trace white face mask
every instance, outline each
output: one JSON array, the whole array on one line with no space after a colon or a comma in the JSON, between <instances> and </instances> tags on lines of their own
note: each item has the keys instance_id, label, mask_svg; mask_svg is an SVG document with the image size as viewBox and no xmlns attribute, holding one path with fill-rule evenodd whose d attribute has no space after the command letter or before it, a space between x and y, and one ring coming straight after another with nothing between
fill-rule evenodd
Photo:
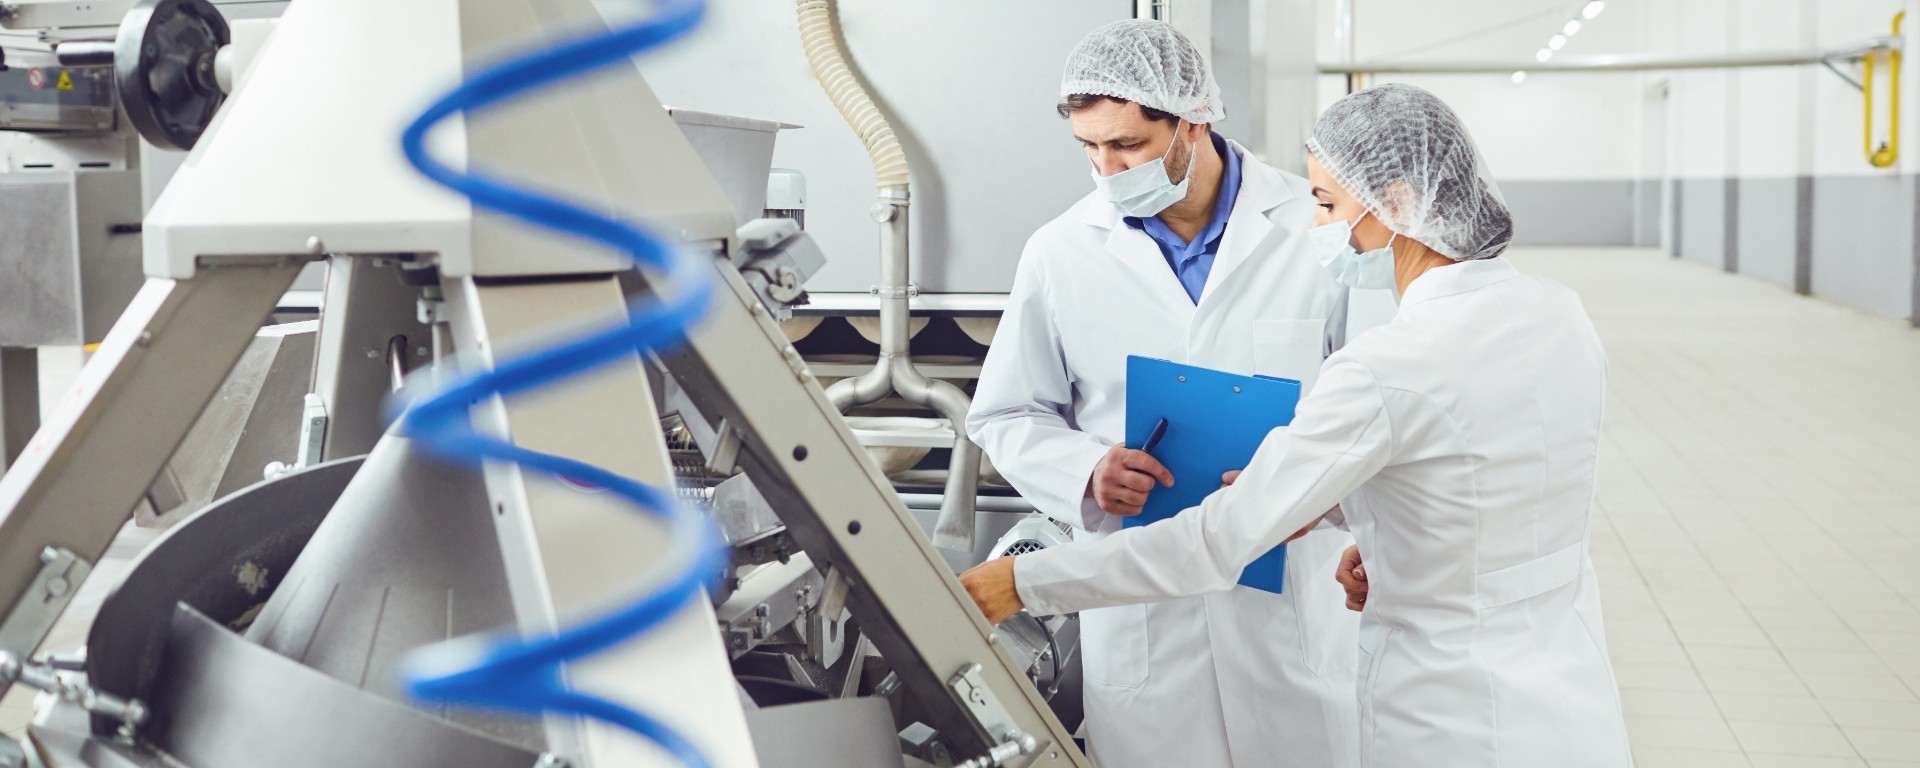
<instances>
[{"instance_id":1,"label":"white face mask","mask_svg":"<svg viewBox=\"0 0 1920 768\"><path fill-rule=\"evenodd\" d=\"M1351 243L1352 225L1343 220L1309 229L1310 244L1322 264L1338 283L1349 287L1363 289L1384 289L1397 287L1392 246L1397 233L1391 235L1387 245L1364 253L1358 253Z\"/></svg>"},{"instance_id":2,"label":"white face mask","mask_svg":"<svg viewBox=\"0 0 1920 768\"><path fill-rule=\"evenodd\" d=\"M1185 178L1177 184L1172 182L1165 168L1165 160L1173 145L1171 140L1167 152L1148 163L1108 176L1101 176L1097 167L1092 170L1092 176L1098 190L1127 216L1142 218L1155 216L1186 197L1189 190L1196 158L1191 157ZM1189 145L1196 150L1198 145Z\"/></svg>"}]
</instances>

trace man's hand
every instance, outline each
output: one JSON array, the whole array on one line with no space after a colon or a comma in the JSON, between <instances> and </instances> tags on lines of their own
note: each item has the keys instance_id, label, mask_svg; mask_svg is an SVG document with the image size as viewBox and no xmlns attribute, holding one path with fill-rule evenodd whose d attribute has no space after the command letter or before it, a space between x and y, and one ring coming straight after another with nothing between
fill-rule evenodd
<instances>
[{"instance_id":1,"label":"man's hand","mask_svg":"<svg viewBox=\"0 0 1920 768\"><path fill-rule=\"evenodd\" d=\"M1336 569L1335 578L1343 587L1347 593L1346 607L1355 612L1363 609L1369 588L1367 577L1357 546L1350 546L1345 550Z\"/></svg>"},{"instance_id":2,"label":"man's hand","mask_svg":"<svg viewBox=\"0 0 1920 768\"><path fill-rule=\"evenodd\" d=\"M1282 544L1290 543L1304 536L1318 526L1325 515L1323 515L1285 539ZM1222 475L1222 487L1232 486L1242 474L1244 470L1231 470Z\"/></svg>"},{"instance_id":3,"label":"man's hand","mask_svg":"<svg viewBox=\"0 0 1920 768\"><path fill-rule=\"evenodd\" d=\"M959 576L962 584L989 622L996 625L1024 608L1016 588L1014 570L1015 556L1008 556L987 561L968 570Z\"/></svg>"},{"instance_id":4,"label":"man's hand","mask_svg":"<svg viewBox=\"0 0 1920 768\"><path fill-rule=\"evenodd\" d=\"M1113 515L1132 516L1140 513L1156 481L1164 487L1172 487L1175 478L1159 461L1146 452L1128 449L1122 445L1114 445L1099 461L1089 482L1088 493L1102 510Z\"/></svg>"}]
</instances>

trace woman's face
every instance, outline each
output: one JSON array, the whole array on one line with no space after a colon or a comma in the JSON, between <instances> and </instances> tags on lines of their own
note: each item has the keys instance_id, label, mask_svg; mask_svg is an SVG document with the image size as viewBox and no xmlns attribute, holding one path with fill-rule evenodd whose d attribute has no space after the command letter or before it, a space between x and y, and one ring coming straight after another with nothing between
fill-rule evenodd
<instances>
[{"instance_id":1,"label":"woman's face","mask_svg":"<svg viewBox=\"0 0 1920 768\"><path fill-rule=\"evenodd\" d=\"M1352 245L1359 251L1363 252L1387 246L1392 236L1392 232L1373 215L1366 215L1366 208L1339 185L1314 156L1310 152L1307 158L1308 174L1317 207L1313 223L1319 225L1342 221L1348 222L1352 229Z\"/></svg>"}]
</instances>

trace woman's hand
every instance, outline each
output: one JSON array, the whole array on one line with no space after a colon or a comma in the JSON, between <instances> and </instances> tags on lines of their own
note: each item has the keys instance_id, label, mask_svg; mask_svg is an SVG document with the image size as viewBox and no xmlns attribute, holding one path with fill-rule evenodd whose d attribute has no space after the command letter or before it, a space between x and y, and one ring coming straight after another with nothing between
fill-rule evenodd
<instances>
[{"instance_id":1,"label":"woman's hand","mask_svg":"<svg viewBox=\"0 0 1920 768\"><path fill-rule=\"evenodd\" d=\"M998 624L1024 608L1016 588L1014 572L1015 555L987 561L968 570L958 577L979 609L991 624Z\"/></svg>"}]
</instances>

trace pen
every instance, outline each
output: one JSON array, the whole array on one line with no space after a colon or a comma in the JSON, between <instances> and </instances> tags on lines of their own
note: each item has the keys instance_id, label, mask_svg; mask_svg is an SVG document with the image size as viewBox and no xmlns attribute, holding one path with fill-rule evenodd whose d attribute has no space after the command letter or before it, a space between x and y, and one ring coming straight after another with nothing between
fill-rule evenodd
<instances>
[{"instance_id":1,"label":"pen","mask_svg":"<svg viewBox=\"0 0 1920 768\"><path fill-rule=\"evenodd\" d=\"M1140 449L1141 451L1150 453L1163 438L1169 426L1168 420L1164 418L1160 418L1151 431Z\"/></svg>"}]
</instances>

